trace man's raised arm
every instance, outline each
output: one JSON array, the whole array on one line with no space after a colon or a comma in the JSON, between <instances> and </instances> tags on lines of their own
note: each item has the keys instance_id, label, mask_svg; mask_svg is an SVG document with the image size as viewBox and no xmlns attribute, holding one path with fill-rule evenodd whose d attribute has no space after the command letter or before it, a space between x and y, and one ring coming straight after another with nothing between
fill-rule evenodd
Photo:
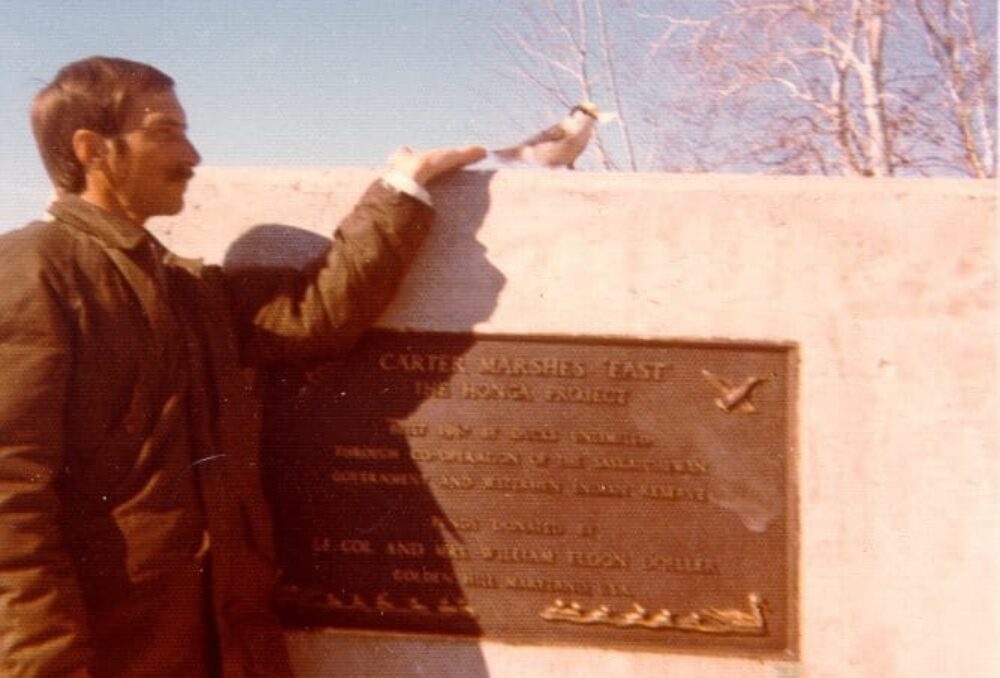
<instances>
[{"instance_id":1,"label":"man's raised arm","mask_svg":"<svg viewBox=\"0 0 1000 678\"><path fill-rule=\"evenodd\" d=\"M250 268L230 276L228 287L242 329L244 357L251 363L313 359L349 348L359 336L386 309L428 230L433 214L425 188L443 174L480 160L487 154L482 147L468 146L417 153L403 147L390 158L390 170L383 179L373 184L335 232L323 265L309 273L272 277Z\"/></svg>"}]
</instances>

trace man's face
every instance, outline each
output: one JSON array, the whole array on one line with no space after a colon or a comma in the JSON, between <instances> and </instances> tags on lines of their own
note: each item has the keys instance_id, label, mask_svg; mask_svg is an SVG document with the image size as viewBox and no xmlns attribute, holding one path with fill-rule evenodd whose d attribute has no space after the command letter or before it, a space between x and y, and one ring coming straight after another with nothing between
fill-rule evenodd
<instances>
[{"instance_id":1,"label":"man's face","mask_svg":"<svg viewBox=\"0 0 1000 678\"><path fill-rule=\"evenodd\" d=\"M182 208L184 193L194 168L200 161L200 156L186 136L187 124L185 113L171 88L139 95L131 103L122 132L110 141L111 146L108 165L108 180L115 197L131 218L139 223L152 216L177 214Z\"/></svg>"}]
</instances>

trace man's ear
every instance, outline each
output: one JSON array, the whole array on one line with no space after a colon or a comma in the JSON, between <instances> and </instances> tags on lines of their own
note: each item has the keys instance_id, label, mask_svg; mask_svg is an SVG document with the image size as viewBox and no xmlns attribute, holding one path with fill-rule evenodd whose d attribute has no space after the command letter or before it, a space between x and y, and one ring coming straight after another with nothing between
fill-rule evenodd
<instances>
[{"instance_id":1,"label":"man's ear","mask_svg":"<svg viewBox=\"0 0 1000 678\"><path fill-rule=\"evenodd\" d=\"M72 134L72 147L76 158L87 173L96 169L104 169L109 150L109 145L103 136L91 130L79 129Z\"/></svg>"}]
</instances>

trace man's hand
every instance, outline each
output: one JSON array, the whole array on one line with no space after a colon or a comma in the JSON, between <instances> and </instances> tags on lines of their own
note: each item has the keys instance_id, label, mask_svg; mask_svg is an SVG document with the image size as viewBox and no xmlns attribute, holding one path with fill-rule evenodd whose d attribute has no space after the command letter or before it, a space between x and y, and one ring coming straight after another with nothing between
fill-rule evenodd
<instances>
[{"instance_id":1,"label":"man's hand","mask_svg":"<svg viewBox=\"0 0 1000 678\"><path fill-rule=\"evenodd\" d=\"M426 186L440 175L467 165L475 163L487 156L486 148L471 145L457 148L437 149L418 153L407 147L402 147L391 156L389 163L391 169L409 177L422 186Z\"/></svg>"}]
</instances>

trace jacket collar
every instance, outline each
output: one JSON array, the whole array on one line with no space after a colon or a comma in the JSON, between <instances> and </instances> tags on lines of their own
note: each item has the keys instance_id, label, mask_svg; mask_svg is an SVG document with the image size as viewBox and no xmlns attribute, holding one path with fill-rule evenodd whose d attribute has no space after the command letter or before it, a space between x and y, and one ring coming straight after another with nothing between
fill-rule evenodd
<instances>
[{"instance_id":1,"label":"jacket collar","mask_svg":"<svg viewBox=\"0 0 1000 678\"><path fill-rule=\"evenodd\" d=\"M127 220L111 214L74 194L69 194L59 198L49 206L48 211L54 218L82 231L94 237L109 247L130 250L152 238L147 230Z\"/></svg>"}]
</instances>

